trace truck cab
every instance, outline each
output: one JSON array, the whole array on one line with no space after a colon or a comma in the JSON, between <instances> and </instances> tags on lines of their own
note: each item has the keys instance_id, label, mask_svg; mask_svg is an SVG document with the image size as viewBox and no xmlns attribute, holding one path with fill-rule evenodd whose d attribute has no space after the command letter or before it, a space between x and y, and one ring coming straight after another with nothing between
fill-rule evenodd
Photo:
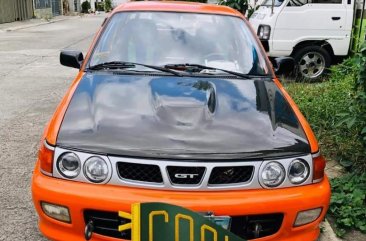
<instances>
[{"instance_id":1,"label":"truck cab","mask_svg":"<svg viewBox=\"0 0 366 241\"><path fill-rule=\"evenodd\" d=\"M354 17L354 0L265 0L259 8L250 18L250 22L268 53L269 57L292 56L297 63L297 73L301 76L307 79L317 79L325 72L332 62L337 56L347 56L349 52L350 48L352 28Z\"/></svg>"}]
</instances>

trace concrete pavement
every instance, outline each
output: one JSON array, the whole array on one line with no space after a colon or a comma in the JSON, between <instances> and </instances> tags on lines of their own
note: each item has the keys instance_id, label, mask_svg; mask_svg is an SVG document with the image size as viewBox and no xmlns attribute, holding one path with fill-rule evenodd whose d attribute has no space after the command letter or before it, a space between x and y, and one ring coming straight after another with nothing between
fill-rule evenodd
<instances>
[{"instance_id":1,"label":"concrete pavement","mask_svg":"<svg viewBox=\"0 0 366 241\"><path fill-rule=\"evenodd\" d=\"M51 19L33 19L21 21L17 21L9 23L0 24L0 32L4 32L16 31L22 29L30 28L42 25L54 23L62 21L70 20L75 18L79 18L82 16L68 16L60 15L62 16L57 16Z\"/></svg>"},{"instance_id":2,"label":"concrete pavement","mask_svg":"<svg viewBox=\"0 0 366 241\"><path fill-rule=\"evenodd\" d=\"M14 241L23 240L33 241L40 240L45 240L38 231L37 218L31 199L30 183L32 172L36 158L37 149L44 126L51 116L60 100L76 74L78 70L60 66L59 61L59 53L61 49L79 49L85 53L95 33L102 22L105 16L99 15L95 16L79 17L53 23L24 28L8 32L0 31L0 208L0 240Z\"/></svg>"}]
</instances>

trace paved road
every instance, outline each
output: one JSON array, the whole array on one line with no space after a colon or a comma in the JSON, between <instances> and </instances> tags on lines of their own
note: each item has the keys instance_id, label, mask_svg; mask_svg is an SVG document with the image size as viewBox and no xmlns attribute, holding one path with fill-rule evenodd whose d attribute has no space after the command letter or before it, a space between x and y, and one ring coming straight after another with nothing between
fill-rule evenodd
<instances>
[{"instance_id":1,"label":"paved road","mask_svg":"<svg viewBox=\"0 0 366 241\"><path fill-rule=\"evenodd\" d=\"M102 22L104 15L73 18L73 19L10 32L0 31L0 240L16 241L21 240L45 240L39 233L37 225L37 218L31 201L30 182L38 145L43 129L69 85L78 71L60 65L58 61L59 51L63 49L79 49L85 53L96 31Z\"/></svg>"}]
</instances>

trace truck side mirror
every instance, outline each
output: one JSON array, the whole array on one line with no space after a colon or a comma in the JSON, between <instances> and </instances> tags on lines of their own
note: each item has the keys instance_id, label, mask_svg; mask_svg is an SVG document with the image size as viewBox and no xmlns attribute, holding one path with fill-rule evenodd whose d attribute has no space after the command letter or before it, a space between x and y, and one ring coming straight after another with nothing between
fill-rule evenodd
<instances>
[{"instance_id":1,"label":"truck side mirror","mask_svg":"<svg viewBox=\"0 0 366 241\"><path fill-rule=\"evenodd\" d=\"M291 73L294 69L295 65L295 62L293 58L291 57L279 57L274 59L274 70L276 75L279 75Z\"/></svg>"},{"instance_id":2,"label":"truck side mirror","mask_svg":"<svg viewBox=\"0 0 366 241\"><path fill-rule=\"evenodd\" d=\"M61 65L68 66L66 67L71 67L80 69L82 65L82 63L84 59L82 52L76 51L64 50L66 51L61 51L60 56L60 61Z\"/></svg>"}]
</instances>

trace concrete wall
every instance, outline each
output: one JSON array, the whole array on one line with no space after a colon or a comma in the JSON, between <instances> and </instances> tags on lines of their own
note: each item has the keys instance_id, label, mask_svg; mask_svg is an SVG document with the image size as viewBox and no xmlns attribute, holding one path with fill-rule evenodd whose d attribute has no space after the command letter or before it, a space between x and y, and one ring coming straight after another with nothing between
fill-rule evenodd
<instances>
[{"instance_id":1,"label":"concrete wall","mask_svg":"<svg viewBox=\"0 0 366 241\"><path fill-rule=\"evenodd\" d=\"M10 22L29 19L33 17L33 4L32 0L0 0L0 23Z\"/></svg>"},{"instance_id":2,"label":"concrete wall","mask_svg":"<svg viewBox=\"0 0 366 241\"><path fill-rule=\"evenodd\" d=\"M69 10L72 14L72 12L76 13L74 12L80 12L81 10L81 5L80 0L68 0L69 6Z\"/></svg>"},{"instance_id":3,"label":"concrete wall","mask_svg":"<svg viewBox=\"0 0 366 241\"><path fill-rule=\"evenodd\" d=\"M64 15L72 15L76 12L79 12L80 4L80 0L76 1L77 5L75 9L75 0L62 0L62 4L63 12Z\"/></svg>"},{"instance_id":4,"label":"concrete wall","mask_svg":"<svg viewBox=\"0 0 366 241\"><path fill-rule=\"evenodd\" d=\"M34 2L34 13L35 17L39 18L43 18L48 19L52 18L53 14L52 13L52 7L51 0L33 0Z\"/></svg>"},{"instance_id":5,"label":"concrete wall","mask_svg":"<svg viewBox=\"0 0 366 241\"><path fill-rule=\"evenodd\" d=\"M53 16L52 12L52 8L45 8L43 9L34 9L34 14L36 18L38 18L51 19Z\"/></svg>"}]
</instances>

